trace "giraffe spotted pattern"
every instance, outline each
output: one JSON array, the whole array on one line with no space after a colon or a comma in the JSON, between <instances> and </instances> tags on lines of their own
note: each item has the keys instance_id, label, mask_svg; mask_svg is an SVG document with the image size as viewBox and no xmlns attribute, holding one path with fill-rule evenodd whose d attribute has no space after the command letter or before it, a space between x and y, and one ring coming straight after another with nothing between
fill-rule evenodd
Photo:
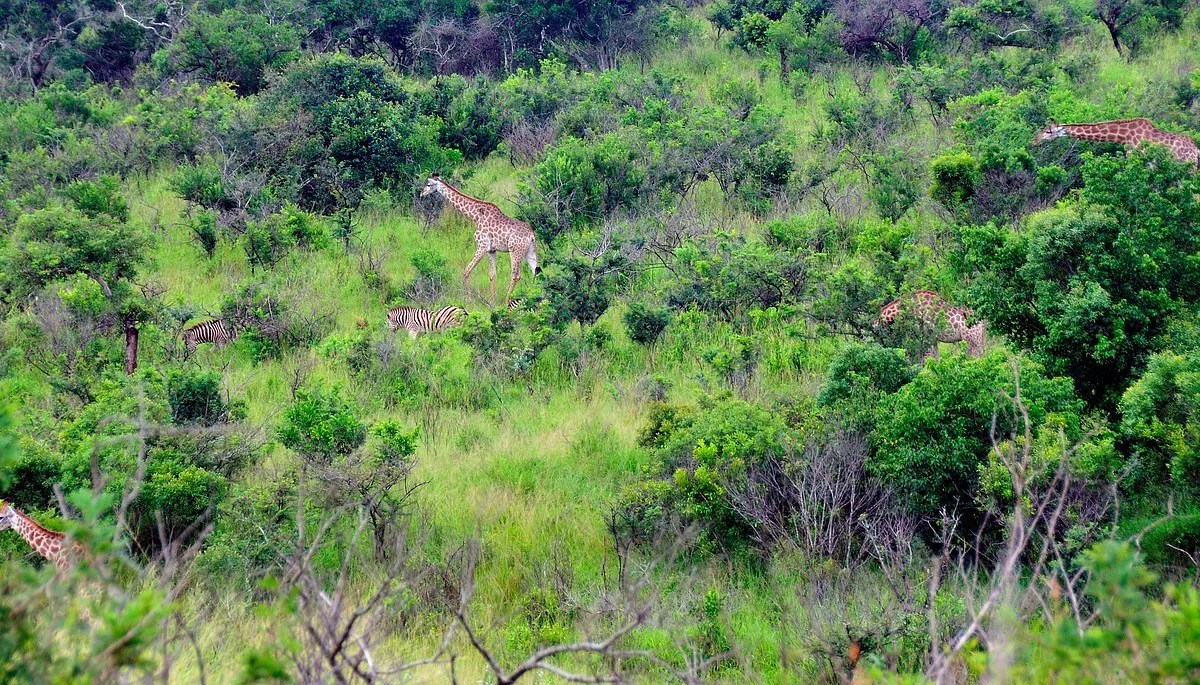
<instances>
[{"instance_id":1,"label":"giraffe spotted pattern","mask_svg":"<svg viewBox=\"0 0 1200 685\"><path fill-rule=\"evenodd\" d=\"M1194 164L1200 163L1200 150L1192 139L1187 136L1163 131L1155 127L1147 118L1132 119L1090 123L1072 124L1057 124L1052 122L1035 137L1034 145L1040 144L1045 141L1063 137L1069 137L1090 141L1119 143L1133 148L1148 142L1162 144L1169 148L1179 161Z\"/></svg>"},{"instance_id":2,"label":"giraffe spotted pattern","mask_svg":"<svg viewBox=\"0 0 1200 685\"><path fill-rule=\"evenodd\" d=\"M972 325L968 324L973 315L973 311L965 307L950 305L936 293L928 290L919 290L888 303L880 311L880 322L885 326L891 326L902 311L906 309L913 314L922 325L937 330L939 342L953 343L966 341L969 357L978 357L982 355L986 331L986 324L982 320ZM937 342L921 359L938 355Z\"/></svg>"},{"instance_id":3,"label":"giraffe spotted pattern","mask_svg":"<svg viewBox=\"0 0 1200 685\"><path fill-rule=\"evenodd\" d=\"M506 215L494 204L468 196L442 180L436 174L430 177L420 193L422 197L435 193L442 195L451 206L477 225L474 237L477 251L464 272L464 282L468 283L471 273L485 254L490 258L490 298L494 303L496 280L496 252L506 252L510 254L511 264L511 277L508 292L510 297L521 276L520 263L523 258L535 276L540 272L533 231L527 224Z\"/></svg>"},{"instance_id":4,"label":"giraffe spotted pattern","mask_svg":"<svg viewBox=\"0 0 1200 685\"><path fill-rule=\"evenodd\" d=\"M61 569L66 567L79 551L78 545L69 545L64 534L46 529L23 514L6 502L0 501L0 530L13 529L26 541L35 552Z\"/></svg>"}]
</instances>

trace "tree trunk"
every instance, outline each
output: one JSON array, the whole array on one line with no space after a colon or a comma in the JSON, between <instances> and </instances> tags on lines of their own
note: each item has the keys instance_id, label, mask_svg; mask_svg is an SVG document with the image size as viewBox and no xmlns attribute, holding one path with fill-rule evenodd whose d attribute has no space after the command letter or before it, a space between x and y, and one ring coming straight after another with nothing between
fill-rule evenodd
<instances>
[{"instance_id":1,"label":"tree trunk","mask_svg":"<svg viewBox=\"0 0 1200 685\"><path fill-rule=\"evenodd\" d=\"M138 339L139 333L135 319L131 318L127 318L124 322L126 346L125 355L125 370L127 375L131 375L136 371L138 364Z\"/></svg>"},{"instance_id":2,"label":"tree trunk","mask_svg":"<svg viewBox=\"0 0 1200 685\"><path fill-rule=\"evenodd\" d=\"M785 84L790 82L791 70L791 66L787 48L783 46L779 46L779 52L781 79Z\"/></svg>"},{"instance_id":3,"label":"tree trunk","mask_svg":"<svg viewBox=\"0 0 1200 685\"><path fill-rule=\"evenodd\" d=\"M1111 40L1114 47L1119 56L1124 57L1124 53L1119 38L1119 34L1120 30L1114 25L1107 22L1103 22L1110 33Z\"/></svg>"}]
</instances>

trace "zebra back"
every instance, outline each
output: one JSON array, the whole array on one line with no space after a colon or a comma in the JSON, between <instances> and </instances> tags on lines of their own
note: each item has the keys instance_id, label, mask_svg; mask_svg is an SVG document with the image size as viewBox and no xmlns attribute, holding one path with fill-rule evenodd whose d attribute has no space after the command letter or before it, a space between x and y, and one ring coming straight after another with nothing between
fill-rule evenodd
<instances>
[{"instance_id":1,"label":"zebra back","mask_svg":"<svg viewBox=\"0 0 1200 685\"><path fill-rule=\"evenodd\" d=\"M389 330L394 332L401 328L405 328L412 335L430 330L431 316L430 312L421 308L406 306L391 308L387 313L387 318Z\"/></svg>"},{"instance_id":2,"label":"zebra back","mask_svg":"<svg viewBox=\"0 0 1200 685\"><path fill-rule=\"evenodd\" d=\"M209 343L224 345L232 341L236 336L236 328L222 319L216 319L198 323L184 330L183 337L186 349L188 353L194 352L198 344Z\"/></svg>"},{"instance_id":3,"label":"zebra back","mask_svg":"<svg viewBox=\"0 0 1200 685\"><path fill-rule=\"evenodd\" d=\"M460 307L454 306L449 306L439 309L433 313L431 331L441 331L453 327L461 325L466 314L466 311Z\"/></svg>"}]
</instances>

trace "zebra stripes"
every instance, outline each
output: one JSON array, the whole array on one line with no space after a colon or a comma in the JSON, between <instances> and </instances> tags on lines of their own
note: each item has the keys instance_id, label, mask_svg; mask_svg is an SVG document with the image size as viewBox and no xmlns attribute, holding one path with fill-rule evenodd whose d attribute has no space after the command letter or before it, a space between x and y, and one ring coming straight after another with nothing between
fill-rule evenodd
<instances>
[{"instance_id":1,"label":"zebra stripes","mask_svg":"<svg viewBox=\"0 0 1200 685\"><path fill-rule=\"evenodd\" d=\"M195 352L197 345L203 343L212 343L220 345L225 345L233 341L237 336L235 328L222 319L217 319L199 323L183 331L183 337L186 350L189 355Z\"/></svg>"},{"instance_id":2,"label":"zebra stripes","mask_svg":"<svg viewBox=\"0 0 1200 685\"><path fill-rule=\"evenodd\" d=\"M462 324L462 319L466 313L462 308L455 306L447 306L433 312L415 307L402 306L390 309L387 314L387 320L389 329L394 332L401 328L407 330L411 338L415 338L418 334L441 331Z\"/></svg>"}]
</instances>

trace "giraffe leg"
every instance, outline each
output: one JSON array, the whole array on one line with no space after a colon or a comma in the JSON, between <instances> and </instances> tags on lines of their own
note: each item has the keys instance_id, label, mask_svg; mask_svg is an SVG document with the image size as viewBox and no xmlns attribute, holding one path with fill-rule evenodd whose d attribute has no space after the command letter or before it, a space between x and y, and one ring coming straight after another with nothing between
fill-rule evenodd
<instances>
[{"instance_id":1,"label":"giraffe leg","mask_svg":"<svg viewBox=\"0 0 1200 685\"><path fill-rule=\"evenodd\" d=\"M479 247L472 260L469 263L464 273L464 282L469 292L470 288L470 277L472 272L482 258L486 251Z\"/></svg>"},{"instance_id":2,"label":"giraffe leg","mask_svg":"<svg viewBox=\"0 0 1200 685\"><path fill-rule=\"evenodd\" d=\"M521 255L517 252L510 252L511 266L511 270L510 285L508 291L508 295L510 298L517 284L521 277L520 262L521 264Z\"/></svg>"},{"instance_id":3,"label":"giraffe leg","mask_svg":"<svg viewBox=\"0 0 1200 685\"><path fill-rule=\"evenodd\" d=\"M497 266L495 252L488 252L490 267L489 271L490 285L489 303L494 307L495 301Z\"/></svg>"}]
</instances>

